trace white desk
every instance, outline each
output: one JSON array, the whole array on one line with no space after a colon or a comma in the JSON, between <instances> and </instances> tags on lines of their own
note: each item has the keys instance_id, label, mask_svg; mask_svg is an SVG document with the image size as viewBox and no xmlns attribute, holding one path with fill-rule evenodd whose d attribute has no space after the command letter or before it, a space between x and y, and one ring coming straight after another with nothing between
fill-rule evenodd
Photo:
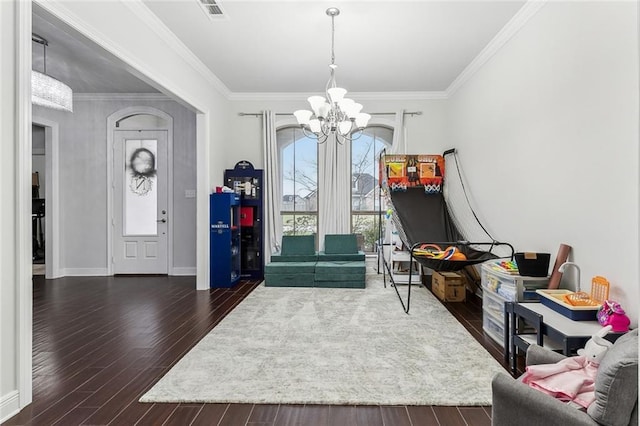
<instances>
[{"instance_id":1,"label":"white desk","mask_svg":"<svg viewBox=\"0 0 640 426\"><path fill-rule=\"evenodd\" d=\"M514 314L514 320L517 322L518 314L526 310L533 312L542 316L542 334L551 340L560 344L564 355L570 356L578 349L584 347L585 343L596 333L603 328L597 321L574 321L562 315L542 304L533 302L529 303L523 303L509 302L505 304L505 361L508 362L511 357L515 357L516 353L511 353L510 346L511 335L514 331L517 324L511 324L510 318L510 314ZM606 339L613 341L622 334L619 333L610 333Z\"/></svg>"}]
</instances>

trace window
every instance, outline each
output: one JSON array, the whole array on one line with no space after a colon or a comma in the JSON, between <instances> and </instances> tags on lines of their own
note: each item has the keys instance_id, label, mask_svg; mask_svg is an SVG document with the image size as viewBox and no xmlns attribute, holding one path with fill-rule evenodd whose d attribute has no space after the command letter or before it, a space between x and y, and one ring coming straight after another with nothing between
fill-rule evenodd
<instances>
[{"instance_id":1,"label":"window","mask_svg":"<svg viewBox=\"0 0 640 426\"><path fill-rule=\"evenodd\" d=\"M351 203L352 207L351 220L352 233L361 234L363 241L362 249L366 252L375 252L375 243L378 238L379 188L378 176L379 170L378 162L380 153L383 149L391 147L393 138L393 130L385 127L372 127L367 128L360 137L351 143L351 168L352 184Z\"/></svg>"},{"instance_id":2,"label":"window","mask_svg":"<svg viewBox=\"0 0 640 426\"><path fill-rule=\"evenodd\" d=\"M316 140L306 137L300 128L282 128L277 131L277 141L280 149L281 189L282 198L281 209L283 229L283 235L302 235L317 234L318 200L318 145Z\"/></svg>"}]
</instances>

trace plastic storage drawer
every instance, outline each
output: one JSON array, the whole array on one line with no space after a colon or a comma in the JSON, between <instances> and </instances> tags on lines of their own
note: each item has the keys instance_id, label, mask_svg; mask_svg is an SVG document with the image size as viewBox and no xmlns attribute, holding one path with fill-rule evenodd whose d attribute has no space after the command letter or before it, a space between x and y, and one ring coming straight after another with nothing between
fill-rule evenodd
<instances>
[{"instance_id":1,"label":"plastic storage drawer","mask_svg":"<svg viewBox=\"0 0 640 426\"><path fill-rule=\"evenodd\" d=\"M547 288L549 277L530 277L510 274L493 269L491 263L486 263L482 265L481 274L483 288L498 294L505 299L509 301L519 301L535 299L535 289Z\"/></svg>"},{"instance_id":2,"label":"plastic storage drawer","mask_svg":"<svg viewBox=\"0 0 640 426\"><path fill-rule=\"evenodd\" d=\"M503 299L507 301L517 301L518 292L515 286L509 284L499 280L498 278L493 275L489 274L485 275L483 270L482 283L482 287L484 292L492 293Z\"/></svg>"},{"instance_id":3,"label":"plastic storage drawer","mask_svg":"<svg viewBox=\"0 0 640 426\"><path fill-rule=\"evenodd\" d=\"M504 347L504 325L493 316L489 311L483 310L483 329L489 337L490 337L495 341L501 346Z\"/></svg>"},{"instance_id":4,"label":"plastic storage drawer","mask_svg":"<svg viewBox=\"0 0 640 426\"><path fill-rule=\"evenodd\" d=\"M487 311L495 316L499 318L503 318L504 314L504 305L505 301L499 296L494 293L490 292L485 292L483 295L483 310Z\"/></svg>"}]
</instances>

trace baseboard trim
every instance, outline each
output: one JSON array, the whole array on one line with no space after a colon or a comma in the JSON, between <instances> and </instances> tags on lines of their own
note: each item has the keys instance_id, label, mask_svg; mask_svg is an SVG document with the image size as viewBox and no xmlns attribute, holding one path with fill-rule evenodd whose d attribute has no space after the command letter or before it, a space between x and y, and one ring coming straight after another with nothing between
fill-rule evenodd
<instances>
[{"instance_id":1,"label":"baseboard trim","mask_svg":"<svg viewBox=\"0 0 640 426\"><path fill-rule=\"evenodd\" d=\"M15 390L4 395L0 398L0 424L19 413L20 409L19 400L19 391Z\"/></svg>"},{"instance_id":2,"label":"baseboard trim","mask_svg":"<svg viewBox=\"0 0 640 426\"><path fill-rule=\"evenodd\" d=\"M62 270L61 276L109 276L107 268L66 268Z\"/></svg>"},{"instance_id":3,"label":"baseboard trim","mask_svg":"<svg viewBox=\"0 0 640 426\"><path fill-rule=\"evenodd\" d=\"M197 271L196 267L173 267L172 270L172 274L170 275L177 276L196 276L196 271Z\"/></svg>"}]
</instances>

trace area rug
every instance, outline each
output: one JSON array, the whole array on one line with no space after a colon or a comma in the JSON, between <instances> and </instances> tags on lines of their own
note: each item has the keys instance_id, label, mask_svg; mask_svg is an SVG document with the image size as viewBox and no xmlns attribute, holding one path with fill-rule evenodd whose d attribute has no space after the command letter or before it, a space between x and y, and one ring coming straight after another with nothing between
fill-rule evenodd
<instances>
[{"instance_id":1,"label":"area rug","mask_svg":"<svg viewBox=\"0 0 640 426\"><path fill-rule=\"evenodd\" d=\"M404 313L393 289L383 287L381 276L367 275L367 289L284 288L259 286L170 370L158 383L141 398L140 402L209 403L250 403L372 405L491 405L490 382L495 373L505 371L426 288L413 288L410 315Z\"/></svg>"}]
</instances>

